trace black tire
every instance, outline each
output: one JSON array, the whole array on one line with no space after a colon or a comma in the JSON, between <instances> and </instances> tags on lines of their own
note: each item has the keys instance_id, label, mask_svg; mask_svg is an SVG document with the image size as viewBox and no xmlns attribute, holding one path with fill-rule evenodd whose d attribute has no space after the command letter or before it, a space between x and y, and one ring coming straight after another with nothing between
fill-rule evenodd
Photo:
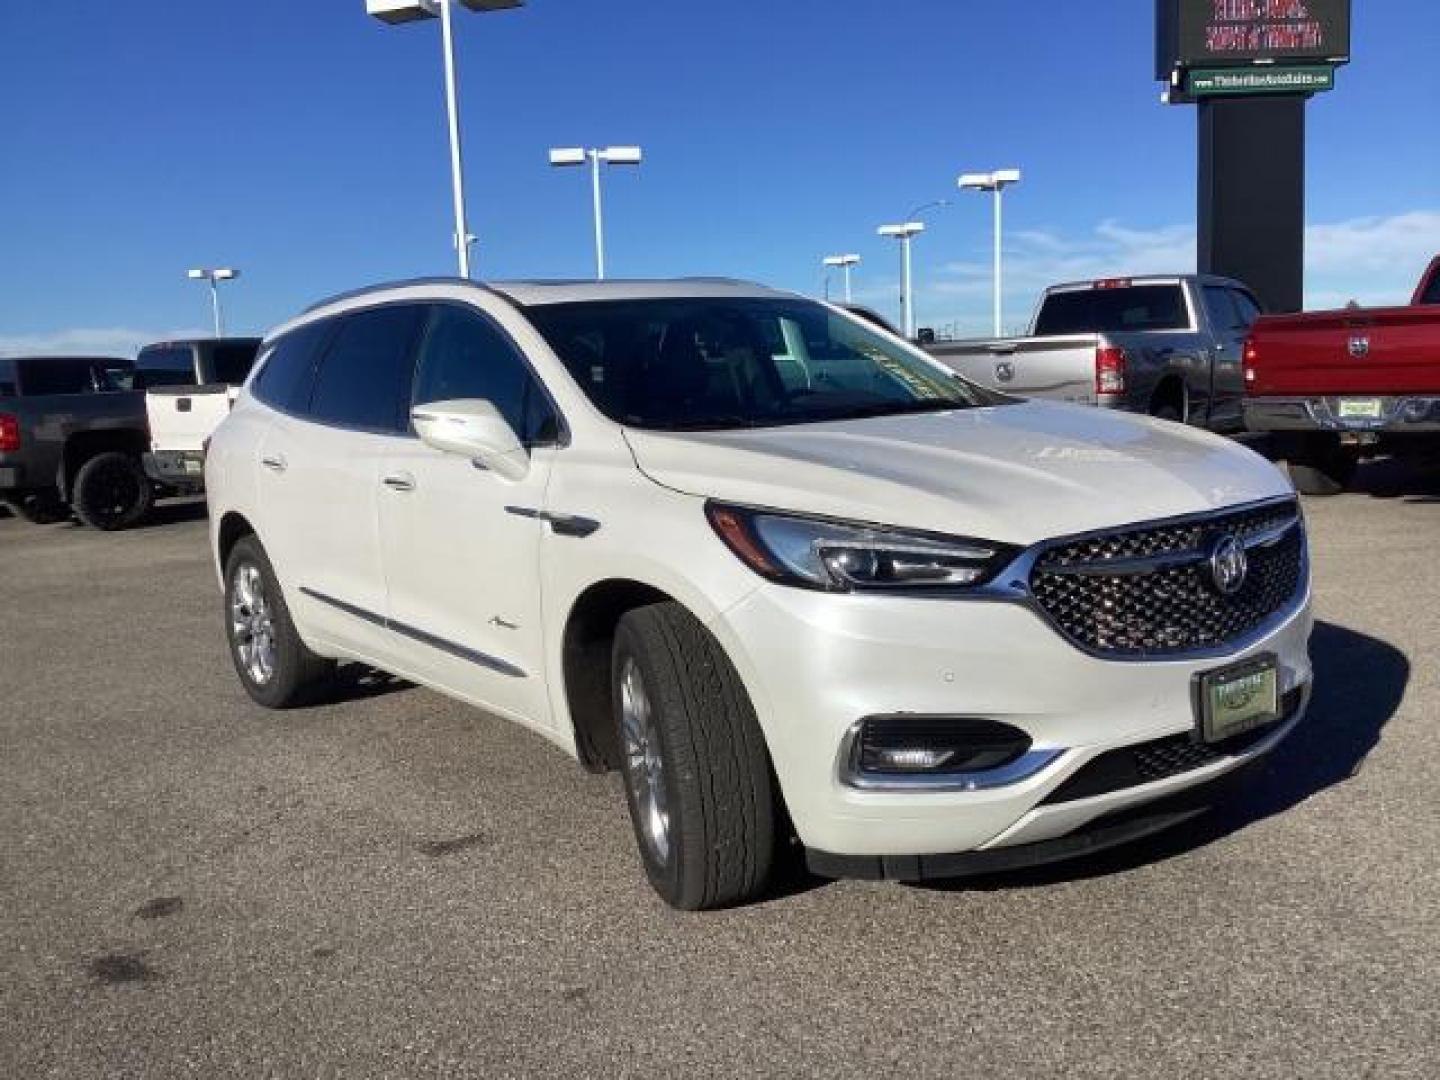
<instances>
[{"instance_id":1,"label":"black tire","mask_svg":"<svg viewBox=\"0 0 1440 1080\"><path fill-rule=\"evenodd\" d=\"M662 603L632 610L622 618L617 631L612 664L613 705L621 750L627 801L647 876L665 902L680 910L704 910L746 902L759 896L768 885L775 857L776 811L767 751L754 709L734 667L712 635L680 604ZM649 702L649 753L636 753L635 741L626 734L627 679L634 670ZM646 760L662 779L662 800L666 805L664 850L656 843L644 796Z\"/></svg>"},{"instance_id":2,"label":"black tire","mask_svg":"<svg viewBox=\"0 0 1440 1080\"><path fill-rule=\"evenodd\" d=\"M316 655L305 646L294 625L271 563L258 539L251 534L237 541L226 561L223 614L232 663L247 693L257 703L270 709L287 709L314 702L332 684L336 662ZM263 649L268 641L268 661L259 663L253 649ZM250 585L248 598L242 584L242 573Z\"/></svg>"},{"instance_id":3,"label":"black tire","mask_svg":"<svg viewBox=\"0 0 1440 1080\"><path fill-rule=\"evenodd\" d=\"M1316 497L1328 497L1340 494L1351 485L1361 457L1357 449L1344 447L1336 436L1319 435L1297 438L1287 449L1287 466L1293 484L1301 494Z\"/></svg>"},{"instance_id":4,"label":"black tire","mask_svg":"<svg viewBox=\"0 0 1440 1080\"><path fill-rule=\"evenodd\" d=\"M1160 403L1152 406L1150 414L1153 418L1176 423L1183 423L1184 419L1180 409L1172 403Z\"/></svg>"},{"instance_id":5,"label":"black tire","mask_svg":"<svg viewBox=\"0 0 1440 1080\"><path fill-rule=\"evenodd\" d=\"M116 531L131 527L143 519L153 505L154 491L138 460L131 455L117 451L99 453L84 463L76 475L71 494L71 506L82 523L102 531Z\"/></svg>"},{"instance_id":6,"label":"black tire","mask_svg":"<svg viewBox=\"0 0 1440 1080\"><path fill-rule=\"evenodd\" d=\"M29 523L39 525L49 525L69 520L71 513L70 509L56 497L31 495L20 498L5 500L3 505L15 516Z\"/></svg>"}]
</instances>

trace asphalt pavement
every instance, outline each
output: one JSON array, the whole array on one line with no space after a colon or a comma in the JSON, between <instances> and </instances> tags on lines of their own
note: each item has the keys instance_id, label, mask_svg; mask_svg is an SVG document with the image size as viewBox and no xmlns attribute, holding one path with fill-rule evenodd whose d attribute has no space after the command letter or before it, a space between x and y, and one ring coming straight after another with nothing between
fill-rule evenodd
<instances>
[{"instance_id":1,"label":"asphalt pavement","mask_svg":"<svg viewBox=\"0 0 1440 1080\"><path fill-rule=\"evenodd\" d=\"M431 692L353 672L333 704L279 715L252 706L228 665L201 507L168 506L151 526L115 536L0 517L0 1077L173 1077L840 1076L1433 1077L1440 1073L1440 784L1435 731L1440 709L1440 477L1380 463L1364 468L1359 493L1307 502L1315 558L1318 690L1309 720L1272 758L1261 784L1228 811L1141 845L1062 867L933 887L789 880L770 900L738 910L691 916L665 910L643 881L617 778L588 776L537 737Z\"/></svg>"}]
</instances>

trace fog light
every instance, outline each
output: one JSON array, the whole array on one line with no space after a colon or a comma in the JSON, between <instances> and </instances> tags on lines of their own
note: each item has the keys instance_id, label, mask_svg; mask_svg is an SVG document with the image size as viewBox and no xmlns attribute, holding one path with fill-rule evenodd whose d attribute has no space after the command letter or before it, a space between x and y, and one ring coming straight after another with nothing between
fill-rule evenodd
<instances>
[{"instance_id":1,"label":"fog light","mask_svg":"<svg viewBox=\"0 0 1440 1080\"><path fill-rule=\"evenodd\" d=\"M852 750L852 766L863 775L949 775L998 769L1019 759L1032 746L1030 737L1018 729L1006 724L985 719L956 717L893 716L868 718L862 722Z\"/></svg>"}]
</instances>

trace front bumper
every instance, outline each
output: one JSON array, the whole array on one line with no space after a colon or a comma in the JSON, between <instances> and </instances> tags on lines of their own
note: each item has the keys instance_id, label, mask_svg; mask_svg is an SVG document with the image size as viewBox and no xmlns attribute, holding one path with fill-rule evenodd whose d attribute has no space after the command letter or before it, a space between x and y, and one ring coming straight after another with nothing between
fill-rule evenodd
<instances>
[{"instance_id":1,"label":"front bumper","mask_svg":"<svg viewBox=\"0 0 1440 1080\"><path fill-rule=\"evenodd\" d=\"M1301 397L1261 397L1245 399L1244 409L1246 427L1253 432L1291 431L1330 432L1344 434L1381 434L1440 433L1440 395L1381 396L1356 394L1352 395ZM1344 415L1347 406L1362 402L1368 404L1378 402L1379 416Z\"/></svg>"},{"instance_id":2,"label":"front bumper","mask_svg":"<svg viewBox=\"0 0 1440 1080\"><path fill-rule=\"evenodd\" d=\"M1269 751L1301 720L1312 676L1307 647L1312 625L1308 592L1290 614L1229 655L1131 662L1089 656L1064 640L1038 613L1023 604L980 600L932 600L818 593L766 584L726 612L712 626L740 670L756 705L790 814L805 848L829 858L920 858L935 866L934 856L1025 846L1065 837L1106 816L1213 781ZM860 717L906 713L984 718L1012 725L1030 736L1035 747L1061 751L1041 770L1005 786L962 791L865 791L845 783L839 765L849 730ZM1281 692L1299 700L1291 716L1255 743L1170 777L1063 802L1046 801L1092 761L1111 751L1193 732L1192 677L1264 653L1278 657Z\"/></svg>"},{"instance_id":3,"label":"front bumper","mask_svg":"<svg viewBox=\"0 0 1440 1080\"><path fill-rule=\"evenodd\" d=\"M204 454L200 451L156 451L142 455L142 461L145 472L153 481L175 488L186 490L200 490L204 488Z\"/></svg>"}]
</instances>

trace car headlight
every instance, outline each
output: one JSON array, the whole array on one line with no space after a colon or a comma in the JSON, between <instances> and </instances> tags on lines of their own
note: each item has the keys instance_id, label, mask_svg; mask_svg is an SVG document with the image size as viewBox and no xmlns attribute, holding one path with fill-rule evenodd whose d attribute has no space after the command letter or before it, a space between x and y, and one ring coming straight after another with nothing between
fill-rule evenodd
<instances>
[{"instance_id":1,"label":"car headlight","mask_svg":"<svg viewBox=\"0 0 1440 1080\"><path fill-rule=\"evenodd\" d=\"M990 581L1020 550L1011 546L942 535L788 514L711 502L706 505L707 518L719 536L738 557L760 575L780 583L830 591L875 591L925 593L961 593Z\"/></svg>"}]
</instances>

